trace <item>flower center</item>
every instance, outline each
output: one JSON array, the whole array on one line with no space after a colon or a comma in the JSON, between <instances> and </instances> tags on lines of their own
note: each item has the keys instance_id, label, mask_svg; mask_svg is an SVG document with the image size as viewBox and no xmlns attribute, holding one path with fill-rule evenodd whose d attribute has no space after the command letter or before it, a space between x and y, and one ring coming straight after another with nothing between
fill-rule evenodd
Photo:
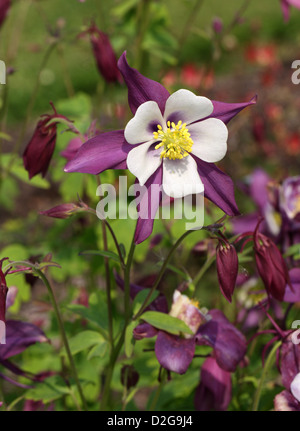
<instances>
[{"instance_id":1,"label":"flower center","mask_svg":"<svg viewBox=\"0 0 300 431\"><path fill-rule=\"evenodd\" d=\"M193 145L193 141L190 137L190 133L189 133L185 123L182 124L182 120L178 122L176 126L174 122L167 121L167 129L165 132L159 124L157 127L158 131L153 133L154 138L161 141L155 147L155 149L163 148L160 154L160 158L169 158L170 160L181 159L188 156L191 151Z\"/></svg>"}]
</instances>

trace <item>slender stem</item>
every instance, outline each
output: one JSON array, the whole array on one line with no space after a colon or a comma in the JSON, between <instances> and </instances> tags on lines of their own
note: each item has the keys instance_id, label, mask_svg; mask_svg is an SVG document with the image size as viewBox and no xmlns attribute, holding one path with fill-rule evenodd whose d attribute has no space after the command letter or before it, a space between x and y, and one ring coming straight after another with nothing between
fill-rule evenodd
<instances>
[{"instance_id":1,"label":"slender stem","mask_svg":"<svg viewBox=\"0 0 300 431\"><path fill-rule=\"evenodd\" d=\"M262 375L257 389L254 397L254 401L252 411L257 411L259 406L259 403L261 395L264 382L267 374L272 365L274 358L275 355L278 349L282 342L278 341L273 347L270 353L263 369Z\"/></svg>"},{"instance_id":2,"label":"slender stem","mask_svg":"<svg viewBox=\"0 0 300 431\"><path fill-rule=\"evenodd\" d=\"M162 370L161 374L160 378L161 377L160 383L153 398L148 410L150 411L154 411L159 398L162 390L165 378L165 370Z\"/></svg>"},{"instance_id":3,"label":"slender stem","mask_svg":"<svg viewBox=\"0 0 300 431\"><path fill-rule=\"evenodd\" d=\"M195 287L196 287L199 282L205 273L210 267L216 259L216 255L214 254L213 256L209 257L196 275L193 280L193 283Z\"/></svg>"},{"instance_id":4,"label":"slender stem","mask_svg":"<svg viewBox=\"0 0 300 431\"><path fill-rule=\"evenodd\" d=\"M110 387L116 362L118 358L119 354L124 343L126 330L130 319L130 271L133 259L135 248L134 238L133 238L124 271L124 280L125 288L124 286L125 293L124 303L125 311L125 320L123 329L117 344L112 353L110 358L110 362L107 370L100 408L101 412L106 410L110 392Z\"/></svg>"},{"instance_id":5,"label":"slender stem","mask_svg":"<svg viewBox=\"0 0 300 431\"><path fill-rule=\"evenodd\" d=\"M125 326L127 325L130 317L130 271L133 259L135 249L135 245L134 238L133 238L128 256L126 266L124 273L124 291L125 295L124 299L125 317Z\"/></svg>"},{"instance_id":6,"label":"slender stem","mask_svg":"<svg viewBox=\"0 0 300 431\"><path fill-rule=\"evenodd\" d=\"M133 318L133 320L135 320L139 318L142 314L147 305L147 304L153 293L157 288L164 274L168 264L173 254L178 247L181 243L190 233L195 232L195 230L188 230L180 237L172 247L164 262L156 279L154 283L145 300L140 309Z\"/></svg>"},{"instance_id":7,"label":"slender stem","mask_svg":"<svg viewBox=\"0 0 300 431\"><path fill-rule=\"evenodd\" d=\"M244 2L241 6L237 11L234 16L232 21L227 28L226 31L227 34L237 25L250 4L251 0L244 0Z\"/></svg>"},{"instance_id":8,"label":"slender stem","mask_svg":"<svg viewBox=\"0 0 300 431\"><path fill-rule=\"evenodd\" d=\"M196 18L198 13L204 2L204 0L197 0L189 15L187 19L184 27L181 34L180 39L179 37L178 48L179 52L181 52L181 50L189 34L193 24Z\"/></svg>"},{"instance_id":9,"label":"slender stem","mask_svg":"<svg viewBox=\"0 0 300 431\"><path fill-rule=\"evenodd\" d=\"M52 302L59 326L62 338L63 343L67 354L72 371L73 376L75 380L79 394L84 410L88 410L86 402L77 372L74 360L70 348L65 330L62 318L53 290L48 280L41 270L37 269L33 269L40 278L41 278L47 289Z\"/></svg>"},{"instance_id":10,"label":"slender stem","mask_svg":"<svg viewBox=\"0 0 300 431\"><path fill-rule=\"evenodd\" d=\"M140 0L137 7L137 18L136 16L137 24L137 33L135 47L136 45L136 56L135 67L143 73L144 59L144 52L142 44L145 36L149 21L150 15L149 11L150 5L151 0Z\"/></svg>"},{"instance_id":11,"label":"slender stem","mask_svg":"<svg viewBox=\"0 0 300 431\"><path fill-rule=\"evenodd\" d=\"M107 305L108 309L108 321L109 339L110 347L112 353L114 347L113 328L112 304L111 295L111 284L110 273L109 260L106 256L104 259L105 268L106 284ZM108 252L107 235L106 229L106 225L103 220L101 223L102 227L102 233L103 239L104 251ZM98 185L99 187L101 184L100 176L97 177Z\"/></svg>"},{"instance_id":12,"label":"slender stem","mask_svg":"<svg viewBox=\"0 0 300 431\"><path fill-rule=\"evenodd\" d=\"M40 76L46 65L52 53L58 42L59 41L54 41L48 48L41 63L36 81L27 109L25 120L19 136L19 139L17 140L12 152L12 156L10 162L7 167L6 174L9 172L13 164L25 136L28 124L36 99L39 90L40 84Z\"/></svg>"}]
</instances>

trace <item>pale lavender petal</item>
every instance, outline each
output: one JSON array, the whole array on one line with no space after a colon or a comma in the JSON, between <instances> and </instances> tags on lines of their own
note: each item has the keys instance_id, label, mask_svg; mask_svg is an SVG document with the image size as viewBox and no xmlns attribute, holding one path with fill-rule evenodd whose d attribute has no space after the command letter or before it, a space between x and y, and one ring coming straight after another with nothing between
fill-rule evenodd
<instances>
[{"instance_id":1,"label":"pale lavender petal","mask_svg":"<svg viewBox=\"0 0 300 431\"><path fill-rule=\"evenodd\" d=\"M145 184L147 191L142 192L142 197L139 205L138 206L139 217L137 223L135 234L135 243L138 244L142 242L148 238L151 234L153 229L154 218L161 201L162 195L161 191L162 179L162 166L160 166L156 172L151 176Z\"/></svg>"},{"instance_id":2,"label":"pale lavender petal","mask_svg":"<svg viewBox=\"0 0 300 431\"><path fill-rule=\"evenodd\" d=\"M162 331L159 331L156 341L155 346L155 350L156 356L161 366L170 371L180 374L184 374L187 370L194 356L195 348L195 343L194 338L187 339L179 337L174 335L168 334Z\"/></svg>"},{"instance_id":3,"label":"pale lavender petal","mask_svg":"<svg viewBox=\"0 0 300 431\"><path fill-rule=\"evenodd\" d=\"M261 211L263 212L269 200L268 197L267 186L270 180L270 178L267 173L263 170L259 168L255 170L251 176L250 183L250 195Z\"/></svg>"},{"instance_id":4,"label":"pale lavender petal","mask_svg":"<svg viewBox=\"0 0 300 431\"><path fill-rule=\"evenodd\" d=\"M126 55L126 51L121 56L118 62L118 67L122 74L126 84L128 88L128 100L130 108L134 115L139 106L144 103L150 100L156 101L162 113L164 112L165 106L166 101L170 95L168 91L159 83L143 76L140 72L135 69L130 67L127 62Z\"/></svg>"},{"instance_id":5,"label":"pale lavender petal","mask_svg":"<svg viewBox=\"0 0 300 431\"><path fill-rule=\"evenodd\" d=\"M235 235L240 234L251 231L253 232L254 231L258 223L259 213L257 212L254 213L249 214L245 215L242 215L231 220L231 222L233 226L233 231Z\"/></svg>"},{"instance_id":6,"label":"pale lavender petal","mask_svg":"<svg viewBox=\"0 0 300 431\"><path fill-rule=\"evenodd\" d=\"M68 161L72 160L75 156L80 147L84 144L83 143L81 139L82 138L76 137L72 139L71 139L66 148L60 153L62 157L66 158Z\"/></svg>"},{"instance_id":7,"label":"pale lavender petal","mask_svg":"<svg viewBox=\"0 0 300 431\"><path fill-rule=\"evenodd\" d=\"M294 268L289 271L290 281L293 288L293 291L288 283L287 287L286 285L285 293L283 301L287 302L292 303L300 302L300 268Z\"/></svg>"},{"instance_id":8,"label":"pale lavender petal","mask_svg":"<svg viewBox=\"0 0 300 431\"><path fill-rule=\"evenodd\" d=\"M210 118L216 118L221 120L226 124L242 110L247 107L256 103L257 97L258 96L254 96L249 102L243 103L227 103L215 101L212 101L214 108L213 112L210 116Z\"/></svg>"},{"instance_id":9,"label":"pale lavender petal","mask_svg":"<svg viewBox=\"0 0 300 431\"><path fill-rule=\"evenodd\" d=\"M285 22L288 22L290 17L290 6L287 0L281 0L281 7L283 15Z\"/></svg>"},{"instance_id":10,"label":"pale lavender petal","mask_svg":"<svg viewBox=\"0 0 300 431\"><path fill-rule=\"evenodd\" d=\"M216 205L227 214L233 216L239 215L239 211L236 204L234 194L234 187L231 178L215 166L214 164L205 162L196 157L195 157L198 167L198 172L202 182L204 186L204 193L205 197L212 201Z\"/></svg>"},{"instance_id":11,"label":"pale lavender petal","mask_svg":"<svg viewBox=\"0 0 300 431\"><path fill-rule=\"evenodd\" d=\"M126 162L127 154L131 151L133 147L127 143L124 137L124 130L119 130L117 131L108 132L100 134L89 140L81 146L73 159L66 164L65 172L77 172L93 174L98 174L108 169L124 169L127 167Z\"/></svg>"}]
</instances>

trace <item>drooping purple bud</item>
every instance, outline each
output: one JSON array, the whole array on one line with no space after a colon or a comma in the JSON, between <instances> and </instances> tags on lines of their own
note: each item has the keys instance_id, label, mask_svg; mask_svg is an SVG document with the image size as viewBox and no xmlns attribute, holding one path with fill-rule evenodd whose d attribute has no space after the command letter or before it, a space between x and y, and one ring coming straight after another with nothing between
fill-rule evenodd
<instances>
[{"instance_id":1,"label":"drooping purple bud","mask_svg":"<svg viewBox=\"0 0 300 431\"><path fill-rule=\"evenodd\" d=\"M139 375L132 365L126 365L122 367L121 372L121 381L122 385L127 387L127 389L130 389L131 387L135 387L139 380Z\"/></svg>"},{"instance_id":2,"label":"drooping purple bud","mask_svg":"<svg viewBox=\"0 0 300 431\"><path fill-rule=\"evenodd\" d=\"M117 58L115 53L113 49L109 38L107 34L101 31L93 24L88 31L90 34L90 38L93 50L94 55L97 65L99 71L107 83L122 82L121 74L118 68L117 63Z\"/></svg>"},{"instance_id":3,"label":"drooping purple bud","mask_svg":"<svg viewBox=\"0 0 300 431\"><path fill-rule=\"evenodd\" d=\"M77 205L73 203L68 203L66 204L62 204L45 211L41 211L40 214L43 215L54 218L66 219L67 218L78 212L82 212L82 207Z\"/></svg>"},{"instance_id":4,"label":"drooping purple bud","mask_svg":"<svg viewBox=\"0 0 300 431\"><path fill-rule=\"evenodd\" d=\"M238 258L237 253L234 246L228 242L225 244L220 241L217 247L216 252L216 257L217 271L220 289L224 297L230 302L232 301L232 297L236 284L237 277L238 273Z\"/></svg>"},{"instance_id":5,"label":"drooping purple bud","mask_svg":"<svg viewBox=\"0 0 300 431\"><path fill-rule=\"evenodd\" d=\"M218 34L222 32L223 30L223 22L221 18L217 17L215 17L214 19L213 17L212 26L214 31Z\"/></svg>"},{"instance_id":6,"label":"drooping purple bud","mask_svg":"<svg viewBox=\"0 0 300 431\"><path fill-rule=\"evenodd\" d=\"M66 118L58 114L57 113L52 103L50 103L55 113L51 115L47 114L40 117L44 118L40 120L37 125L33 135L24 152L23 156L24 168L28 171L30 179L41 172L43 177L46 175L55 147L56 139L57 122L50 120L54 120L57 118L62 118L68 121Z\"/></svg>"},{"instance_id":7,"label":"drooping purple bud","mask_svg":"<svg viewBox=\"0 0 300 431\"><path fill-rule=\"evenodd\" d=\"M0 26L1 26L6 17L7 14L11 4L11 0L1 0L0 3Z\"/></svg>"},{"instance_id":8,"label":"drooping purple bud","mask_svg":"<svg viewBox=\"0 0 300 431\"><path fill-rule=\"evenodd\" d=\"M281 302L284 298L286 285L290 283L289 275L287 266L279 250L276 245L271 239L260 233L259 233L257 228L254 234L254 250L257 269L264 283L267 293Z\"/></svg>"},{"instance_id":9,"label":"drooping purple bud","mask_svg":"<svg viewBox=\"0 0 300 431\"><path fill-rule=\"evenodd\" d=\"M232 389L231 378L231 374L219 367L215 359L213 358L207 358L203 364L201 370L201 380L200 384L196 390L195 399L195 408L199 411L207 411L211 410L222 411L226 411L231 400L231 393Z\"/></svg>"}]
</instances>

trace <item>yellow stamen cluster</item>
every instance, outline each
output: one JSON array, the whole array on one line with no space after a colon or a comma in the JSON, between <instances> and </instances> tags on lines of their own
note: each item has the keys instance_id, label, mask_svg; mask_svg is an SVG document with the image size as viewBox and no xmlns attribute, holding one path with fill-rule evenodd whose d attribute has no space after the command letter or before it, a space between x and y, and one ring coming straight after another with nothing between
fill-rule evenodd
<instances>
[{"instance_id":1,"label":"yellow stamen cluster","mask_svg":"<svg viewBox=\"0 0 300 431\"><path fill-rule=\"evenodd\" d=\"M181 159L188 156L191 151L193 145L193 141L190 137L190 133L189 133L185 123L182 124L182 120L178 122L176 126L174 122L167 121L167 129L165 132L159 124L157 127L158 131L153 133L154 139L162 141L154 147L157 149L163 147L160 156L162 158L169 158L170 160Z\"/></svg>"}]
</instances>

